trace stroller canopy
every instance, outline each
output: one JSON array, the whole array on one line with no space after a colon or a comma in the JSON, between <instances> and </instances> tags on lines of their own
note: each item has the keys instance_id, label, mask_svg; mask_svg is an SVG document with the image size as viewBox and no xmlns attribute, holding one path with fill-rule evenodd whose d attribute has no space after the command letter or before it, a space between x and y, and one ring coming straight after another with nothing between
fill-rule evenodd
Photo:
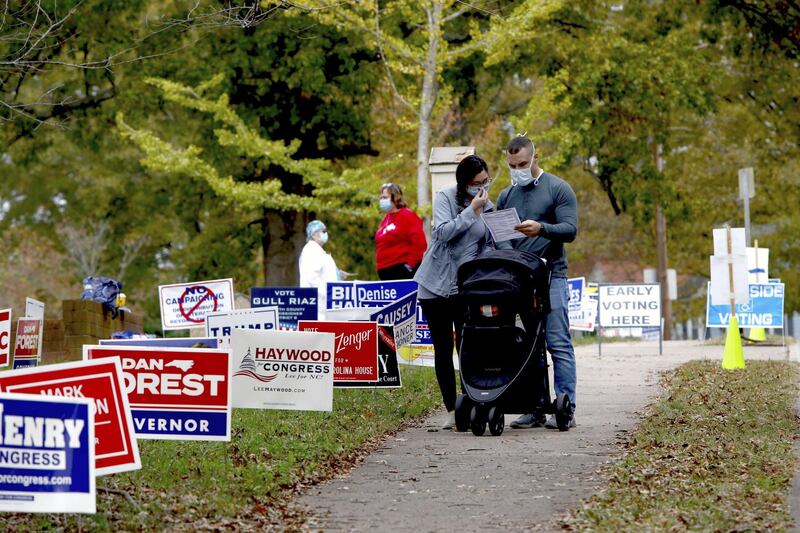
<instances>
[{"instance_id":1,"label":"stroller canopy","mask_svg":"<svg viewBox=\"0 0 800 533\"><path fill-rule=\"evenodd\" d=\"M524 251L510 249L504 250L488 250L476 258L461 264L458 269L458 284L459 292L467 298L474 297L484 297L489 295L500 296L519 296L531 294L536 288L545 287L549 284L549 272L545 261L534 254Z\"/></svg>"}]
</instances>

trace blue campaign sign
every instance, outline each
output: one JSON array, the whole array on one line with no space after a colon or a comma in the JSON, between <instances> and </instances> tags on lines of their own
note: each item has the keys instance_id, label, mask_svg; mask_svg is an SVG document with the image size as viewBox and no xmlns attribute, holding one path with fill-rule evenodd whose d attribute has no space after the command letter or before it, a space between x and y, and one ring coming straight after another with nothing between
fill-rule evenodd
<instances>
[{"instance_id":1,"label":"blue campaign sign","mask_svg":"<svg viewBox=\"0 0 800 533\"><path fill-rule=\"evenodd\" d=\"M99 345L122 346L162 347L183 348L218 348L221 341L219 339L211 337L182 337L180 338L164 338L142 339L103 339L99 340Z\"/></svg>"},{"instance_id":2,"label":"blue campaign sign","mask_svg":"<svg viewBox=\"0 0 800 533\"><path fill-rule=\"evenodd\" d=\"M568 279L569 291L570 296L569 303L569 310L580 310L582 302L585 284L585 278L580 277L578 278L572 278Z\"/></svg>"},{"instance_id":3,"label":"blue campaign sign","mask_svg":"<svg viewBox=\"0 0 800 533\"><path fill-rule=\"evenodd\" d=\"M96 513L94 418L90 398L71 398L5 393L0 394L0 511L15 512L72 513Z\"/></svg>"},{"instance_id":4,"label":"blue campaign sign","mask_svg":"<svg viewBox=\"0 0 800 533\"><path fill-rule=\"evenodd\" d=\"M416 342L417 295L416 290L384 307L370 315L370 320L382 324L394 326L394 333L395 341L397 346L404 346Z\"/></svg>"},{"instance_id":5,"label":"blue campaign sign","mask_svg":"<svg viewBox=\"0 0 800 533\"><path fill-rule=\"evenodd\" d=\"M355 284L357 305L359 307L382 307L390 304L418 290L418 284L412 280L397 280L395 281L359 282Z\"/></svg>"},{"instance_id":6,"label":"blue campaign sign","mask_svg":"<svg viewBox=\"0 0 800 533\"><path fill-rule=\"evenodd\" d=\"M417 303L417 312L416 335L415 345L432 345L432 339L430 335L430 332L427 321L418 298Z\"/></svg>"},{"instance_id":7,"label":"blue campaign sign","mask_svg":"<svg viewBox=\"0 0 800 533\"><path fill-rule=\"evenodd\" d=\"M745 328L759 327L783 329L783 316L785 285L781 283L768 283L766 284L749 284L749 299L747 304L736 305L735 310L739 326ZM713 306L710 301L710 282L707 299L707 328L715 327L720 328L727 327L730 320L730 305Z\"/></svg>"},{"instance_id":8,"label":"blue campaign sign","mask_svg":"<svg viewBox=\"0 0 800 533\"><path fill-rule=\"evenodd\" d=\"M374 321L380 324L394 325L403 323L412 319L416 322L417 296L416 292L412 292L375 312L370 315L370 321Z\"/></svg>"},{"instance_id":9,"label":"blue campaign sign","mask_svg":"<svg viewBox=\"0 0 800 533\"><path fill-rule=\"evenodd\" d=\"M326 309L332 309L353 308L358 307L355 286L356 282L329 282L326 289L327 293L326 304Z\"/></svg>"},{"instance_id":10,"label":"blue campaign sign","mask_svg":"<svg viewBox=\"0 0 800 533\"><path fill-rule=\"evenodd\" d=\"M24 368L32 368L38 366L38 359L16 359L15 357L13 364L13 370Z\"/></svg>"},{"instance_id":11,"label":"blue campaign sign","mask_svg":"<svg viewBox=\"0 0 800 533\"><path fill-rule=\"evenodd\" d=\"M280 328L297 329L299 320L318 320L318 292L316 288L299 288L255 287L250 289L251 307L255 308L259 307L276 306L279 310L279 324Z\"/></svg>"}]
</instances>

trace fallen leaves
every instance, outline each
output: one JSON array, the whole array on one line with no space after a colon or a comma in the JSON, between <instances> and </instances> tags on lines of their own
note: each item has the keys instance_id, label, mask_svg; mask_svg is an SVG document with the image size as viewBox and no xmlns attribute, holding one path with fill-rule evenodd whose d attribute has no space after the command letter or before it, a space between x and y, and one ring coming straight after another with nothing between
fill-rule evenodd
<instances>
[{"instance_id":1,"label":"fallen leaves","mask_svg":"<svg viewBox=\"0 0 800 533\"><path fill-rule=\"evenodd\" d=\"M617 531L626 530L762 530L785 529L791 524L786 502L795 462L792 446L799 433L794 407L797 390L797 367L787 362L752 361L742 372L725 372L712 362L696 361L685 365L664 381L669 387L660 401L648 407L647 416L628 440L624 457L612 470L607 489L593 498L562 525L569 530Z\"/></svg>"}]
</instances>

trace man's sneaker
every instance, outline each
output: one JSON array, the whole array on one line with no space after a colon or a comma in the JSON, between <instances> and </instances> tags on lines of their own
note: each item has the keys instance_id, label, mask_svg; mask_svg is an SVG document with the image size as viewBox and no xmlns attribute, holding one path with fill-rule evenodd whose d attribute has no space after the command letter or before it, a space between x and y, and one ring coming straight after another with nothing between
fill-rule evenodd
<instances>
[{"instance_id":1,"label":"man's sneaker","mask_svg":"<svg viewBox=\"0 0 800 533\"><path fill-rule=\"evenodd\" d=\"M555 415L550 415L545 423L544 422L544 427L550 429L559 429L556 420ZM577 426L575 421L574 414L570 416L570 420L568 424L568 428L573 428Z\"/></svg>"},{"instance_id":2,"label":"man's sneaker","mask_svg":"<svg viewBox=\"0 0 800 533\"><path fill-rule=\"evenodd\" d=\"M455 415L455 411L449 411L442 427L442 430L454 430L456 426Z\"/></svg>"},{"instance_id":3,"label":"man's sneaker","mask_svg":"<svg viewBox=\"0 0 800 533\"><path fill-rule=\"evenodd\" d=\"M545 418L542 414L528 413L522 415L517 419L510 423L510 427L515 429L530 428L534 428L541 427L545 422Z\"/></svg>"}]
</instances>

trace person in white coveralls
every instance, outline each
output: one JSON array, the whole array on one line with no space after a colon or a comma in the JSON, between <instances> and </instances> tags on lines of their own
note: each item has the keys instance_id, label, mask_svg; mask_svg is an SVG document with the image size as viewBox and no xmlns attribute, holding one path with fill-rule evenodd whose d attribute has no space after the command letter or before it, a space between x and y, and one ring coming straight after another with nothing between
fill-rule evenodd
<instances>
[{"instance_id":1,"label":"person in white coveralls","mask_svg":"<svg viewBox=\"0 0 800 533\"><path fill-rule=\"evenodd\" d=\"M332 256L323 249L328 240L328 233L324 223L318 220L313 220L306 227L307 242L302 251L299 260L300 287L314 287L318 289L319 318L323 320L326 307L326 283L338 281L345 273L338 269Z\"/></svg>"}]
</instances>

